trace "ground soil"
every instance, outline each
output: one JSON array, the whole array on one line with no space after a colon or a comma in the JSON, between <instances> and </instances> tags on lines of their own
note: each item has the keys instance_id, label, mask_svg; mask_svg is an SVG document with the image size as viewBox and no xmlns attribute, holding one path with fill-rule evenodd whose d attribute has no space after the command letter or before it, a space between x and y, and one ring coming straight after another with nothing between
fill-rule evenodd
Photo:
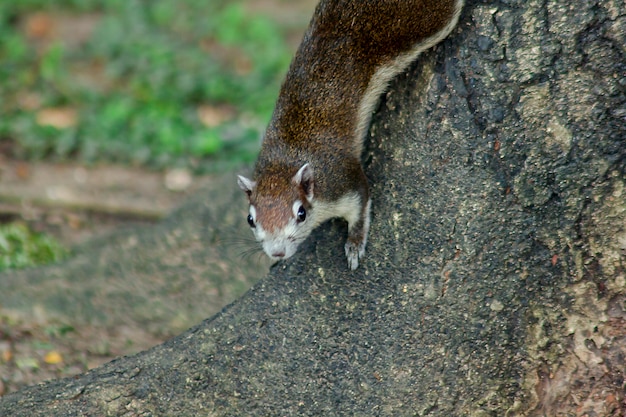
<instances>
[{"instance_id":1,"label":"ground soil","mask_svg":"<svg viewBox=\"0 0 626 417\"><path fill-rule=\"evenodd\" d=\"M0 223L23 222L33 230L51 235L70 248L129 225L156 223L193 193L211 180L211 176L194 176L186 170L155 172L142 169L107 165L88 167L79 164L35 163L13 160L0 157ZM121 355L143 350L161 341L150 337L138 341L132 328L121 334L103 334L103 329L84 327L79 329L51 323L44 317L27 322L3 310L0 305L0 396L23 386L48 379L78 374ZM93 340L103 340L94 348Z\"/></svg>"},{"instance_id":2,"label":"ground soil","mask_svg":"<svg viewBox=\"0 0 626 417\"><path fill-rule=\"evenodd\" d=\"M97 236L101 236L130 224L150 224L159 221L196 191L211 181L211 176L195 176L184 170L157 172L144 169L102 164L88 167L81 164L18 161L12 158L10 148L0 148L0 224L18 221L24 222L33 230L52 235L67 247L75 247ZM53 378L73 376L120 356L144 350L163 340L130 329L113 334L91 326L78 328L49 322L45 317L26 320L3 309L0 304L0 396L25 386ZM41 47L52 41L70 43L89 36L100 16L37 13L24 19L24 30L32 42L41 43ZM288 42L295 50L313 8L317 0L284 1L278 0L244 1L250 12L266 14L288 28ZM93 340L103 340L94 345Z\"/></svg>"}]
</instances>

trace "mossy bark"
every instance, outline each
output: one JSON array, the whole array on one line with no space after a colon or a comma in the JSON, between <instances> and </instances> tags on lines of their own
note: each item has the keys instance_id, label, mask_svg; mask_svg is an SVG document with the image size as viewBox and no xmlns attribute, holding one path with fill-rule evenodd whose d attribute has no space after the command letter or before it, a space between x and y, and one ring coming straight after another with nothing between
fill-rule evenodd
<instances>
[{"instance_id":1,"label":"mossy bark","mask_svg":"<svg viewBox=\"0 0 626 417\"><path fill-rule=\"evenodd\" d=\"M0 415L22 416L117 415L292 415L495 416L588 415L617 416L626 414L624 391L626 338L626 7L622 1L503 1L487 3L469 2L453 35L394 82L375 117L364 162L372 186L373 218L367 256L355 272L348 271L342 250L347 225L337 220L318 229L294 258L273 268L268 276L223 311L168 342L134 356L119 359L79 377L28 388L0 400Z\"/></svg>"}]
</instances>

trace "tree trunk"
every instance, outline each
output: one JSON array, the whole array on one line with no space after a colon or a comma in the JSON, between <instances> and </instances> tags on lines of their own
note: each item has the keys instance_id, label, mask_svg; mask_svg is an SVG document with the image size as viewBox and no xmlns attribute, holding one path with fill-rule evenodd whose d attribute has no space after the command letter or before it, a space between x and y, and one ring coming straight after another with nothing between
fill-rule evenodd
<instances>
[{"instance_id":1,"label":"tree trunk","mask_svg":"<svg viewBox=\"0 0 626 417\"><path fill-rule=\"evenodd\" d=\"M0 400L0 416L128 415L287 416L325 415L394 416L625 416L626 296L626 6L622 0L527 1L501 0L488 4L470 2L464 9L459 26L442 45L425 54L411 70L394 81L374 119L364 165L372 186L373 218L366 258L355 272L348 271L343 250L347 224L336 220L319 228L293 258L272 268L270 275L219 314L162 345L130 357L121 358L81 376L28 388Z\"/></svg>"}]
</instances>

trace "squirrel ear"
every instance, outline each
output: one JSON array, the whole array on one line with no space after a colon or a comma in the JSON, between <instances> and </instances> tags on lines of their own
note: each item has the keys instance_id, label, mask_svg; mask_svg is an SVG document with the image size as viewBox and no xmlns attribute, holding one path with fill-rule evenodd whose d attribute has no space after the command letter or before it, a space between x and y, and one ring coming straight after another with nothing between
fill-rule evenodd
<instances>
[{"instance_id":1,"label":"squirrel ear","mask_svg":"<svg viewBox=\"0 0 626 417\"><path fill-rule=\"evenodd\" d=\"M295 175L292 180L293 182L301 187L308 200L311 200L313 197L313 191L314 179L313 168L307 163L302 166Z\"/></svg>"},{"instance_id":2,"label":"squirrel ear","mask_svg":"<svg viewBox=\"0 0 626 417\"><path fill-rule=\"evenodd\" d=\"M243 176L239 175L236 177L238 177L237 182L240 188L249 196L251 195L252 191L256 185L256 182L249 179Z\"/></svg>"}]
</instances>

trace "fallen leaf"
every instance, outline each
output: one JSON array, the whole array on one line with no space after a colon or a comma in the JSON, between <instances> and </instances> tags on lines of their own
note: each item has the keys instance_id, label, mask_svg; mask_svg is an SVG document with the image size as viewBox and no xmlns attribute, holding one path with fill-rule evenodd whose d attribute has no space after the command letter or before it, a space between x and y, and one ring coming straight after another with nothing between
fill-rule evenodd
<instances>
[{"instance_id":1,"label":"fallen leaf","mask_svg":"<svg viewBox=\"0 0 626 417\"><path fill-rule=\"evenodd\" d=\"M3 350L1 356L2 362L6 363L10 361L13 357L13 354L11 350L9 349L5 349L7 350Z\"/></svg>"},{"instance_id":2,"label":"fallen leaf","mask_svg":"<svg viewBox=\"0 0 626 417\"><path fill-rule=\"evenodd\" d=\"M29 178L31 174L30 166L28 163L22 162L18 162L15 167L15 172L17 176L20 180L25 180Z\"/></svg>"},{"instance_id":3,"label":"fallen leaf","mask_svg":"<svg viewBox=\"0 0 626 417\"><path fill-rule=\"evenodd\" d=\"M174 169L167 172L164 179L165 185L168 190L175 191L183 191L189 187L193 183L193 178L191 174L188 170L184 169Z\"/></svg>"},{"instance_id":4,"label":"fallen leaf","mask_svg":"<svg viewBox=\"0 0 626 417\"><path fill-rule=\"evenodd\" d=\"M552 266L556 266L556 265L558 261L558 255L556 254L554 254L551 259L551 262Z\"/></svg>"},{"instance_id":5,"label":"fallen leaf","mask_svg":"<svg viewBox=\"0 0 626 417\"><path fill-rule=\"evenodd\" d=\"M51 365L57 364L63 361L62 355L59 352L55 351L49 351L44 357L44 362L48 364L53 364Z\"/></svg>"},{"instance_id":6,"label":"fallen leaf","mask_svg":"<svg viewBox=\"0 0 626 417\"><path fill-rule=\"evenodd\" d=\"M60 129L71 127L76 125L77 121L77 113L76 109L68 107L59 107L55 108L48 108L40 110L36 115L36 123L43 126L51 126Z\"/></svg>"},{"instance_id":7,"label":"fallen leaf","mask_svg":"<svg viewBox=\"0 0 626 417\"><path fill-rule=\"evenodd\" d=\"M67 213L66 216L66 221L69 227L74 230L80 230L83 225L83 221L80 216L77 215L72 213Z\"/></svg>"},{"instance_id":8,"label":"fallen leaf","mask_svg":"<svg viewBox=\"0 0 626 417\"><path fill-rule=\"evenodd\" d=\"M221 124L234 118L235 116L235 111L233 107L227 106L219 106L203 105L197 108L197 114L199 119L201 123L207 127L215 127L221 125Z\"/></svg>"},{"instance_id":9,"label":"fallen leaf","mask_svg":"<svg viewBox=\"0 0 626 417\"><path fill-rule=\"evenodd\" d=\"M31 370L38 369L39 367L39 363L35 358L29 357L25 357L27 358L17 358L15 361L17 367L21 370Z\"/></svg>"},{"instance_id":10,"label":"fallen leaf","mask_svg":"<svg viewBox=\"0 0 626 417\"><path fill-rule=\"evenodd\" d=\"M26 34L29 38L36 39L41 39L48 38L52 34L54 27L53 21L49 15L45 13L36 13L27 17L25 24L25 28Z\"/></svg>"}]
</instances>

